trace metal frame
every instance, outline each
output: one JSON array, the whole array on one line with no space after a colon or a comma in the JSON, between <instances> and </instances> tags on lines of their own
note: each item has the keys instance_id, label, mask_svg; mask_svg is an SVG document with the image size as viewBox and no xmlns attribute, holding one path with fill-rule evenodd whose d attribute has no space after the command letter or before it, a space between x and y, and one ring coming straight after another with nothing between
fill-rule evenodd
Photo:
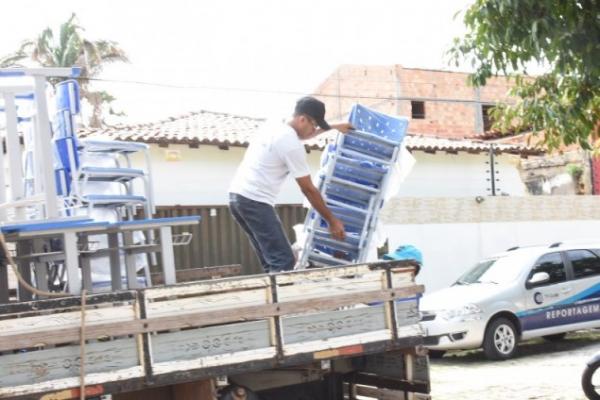
<instances>
[{"instance_id":1,"label":"metal frame","mask_svg":"<svg viewBox=\"0 0 600 400\"><path fill-rule=\"evenodd\" d=\"M307 235L302 254L298 264L300 268L304 268L310 262L320 265L335 265L365 262L372 237L377 224L380 209L383 204L383 195L388 187L392 167L397 161L400 152L401 142L395 142L364 131L354 130L347 134L355 136L370 143L377 143L393 147L391 157L379 159L372 155L346 148L344 143L346 135L339 135L336 141L335 150L330 156L325 175L320 181L318 187L326 203L353 212L364 214L364 222L358 238L357 257L350 260L341 259L324 253L315 254L315 245L320 244L343 247L348 247L342 244L347 242L335 243L331 237L323 239L316 236L317 231L323 235L324 231L318 228L321 218L314 209L310 209L305 220L304 229ZM349 155L351 159L361 161L361 160L373 162L387 167L387 171L383 175L379 184L379 188L372 188L338 177L334 177L334 170L341 155ZM344 185L353 189L368 192L370 197L366 209L362 209L330 198L327 191L331 184Z\"/></svg>"}]
</instances>

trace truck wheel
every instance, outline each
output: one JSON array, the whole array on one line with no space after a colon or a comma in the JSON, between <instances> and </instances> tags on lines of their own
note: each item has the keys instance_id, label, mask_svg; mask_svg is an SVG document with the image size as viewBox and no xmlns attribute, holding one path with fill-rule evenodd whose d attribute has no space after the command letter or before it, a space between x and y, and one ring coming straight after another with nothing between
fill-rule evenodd
<instances>
[{"instance_id":1,"label":"truck wheel","mask_svg":"<svg viewBox=\"0 0 600 400\"><path fill-rule=\"evenodd\" d=\"M565 338L566 334L567 333L558 333L560 334L556 334L543 336L543 339L547 341L554 342L560 341Z\"/></svg>"},{"instance_id":2,"label":"truck wheel","mask_svg":"<svg viewBox=\"0 0 600 400\"><path fill-rule=\"evenodd\" d=\"M245 387L238 385L231 385L226 387L223 392L219 398L219 400L259 400L259 397L253 392L249 389Z\"/></svg>"},{"instance_id":3,"label":"truck wheel","mask_svg":"<svg viewBox=\"0 0 600 400\"><path fill-rule=\"evenodd\" d=\"M586 368L583 373L581 382L583 390L586 396L590 400L600 400L600 360L586 366Z\"/></svg>"},{"instance_id":4,"label":"truck wheel","mask_svg":"<svg viewBox=\"0 0 600 400\"><path fill-rule=\"evenodd\" d=\"M503 317L499 317L490 322L486 330L483 345L484 352L487 358L493 360L505 360L513 357L516 352L517 346L517 331L513 322L508 319Z\"/></svg>"}]
</instances>

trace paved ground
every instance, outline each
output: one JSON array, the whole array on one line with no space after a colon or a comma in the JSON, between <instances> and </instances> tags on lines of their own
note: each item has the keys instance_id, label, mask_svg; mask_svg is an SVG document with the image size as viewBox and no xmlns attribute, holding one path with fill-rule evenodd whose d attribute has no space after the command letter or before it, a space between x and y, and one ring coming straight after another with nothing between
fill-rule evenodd
<instances>
[{"instance_id":1,"label":"paved ground","mask_svg":"<svg viewBox=\"0 0 600 400\"><path fill-rule=\"evenodd\" d=\"M563 341L551 343L538 339L522 343L519 349L519 354L516 358L502 362L487 361L481 351L450 353L439 360L431 360L431 370L432 400L483 400L528 400L532 399L557 400L572 400L585 399L580 386L580 378L586 362L593 354L600 351L600 330L571 333Z\"/></svg>"}]
</instances>

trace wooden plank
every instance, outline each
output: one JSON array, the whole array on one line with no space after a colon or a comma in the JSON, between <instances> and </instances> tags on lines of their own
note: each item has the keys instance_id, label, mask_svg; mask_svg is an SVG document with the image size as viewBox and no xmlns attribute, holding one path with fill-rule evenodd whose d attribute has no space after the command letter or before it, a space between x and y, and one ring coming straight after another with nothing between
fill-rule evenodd
<instances>
[{"instance_id":1,"label":"wooden plank","mask_svg":"<svg viewBox=\"0 0 600 400\"><path fill-rule=\"evenodd\" d=\"M80 328L81 313L78 309L77 311L39 315L30 317L25 317L0 320L0 336L15 335L22 335L54 328L69 328L67 327ZM92 326L96 324L103 323L130 321L135 319L135 314L132 306L117 306L94 309L86 309L86 327Z\"/></svg>"},{"instance_id":2,"label":"wooden plank","mask_svg":"<svg viewBox=\"0 0 600 400\"><path fill-rule=\"evenodd\" d=\"M46 381L41 383L9 387L0 387L0 399L9 399L22 398L27 399L36 398L30 395L36 393L43 393L50 392L62 394L63 389L72 389L77 387L80 383L79 377L72 377L59 380ZM94 385L108 383L112 383L118 381L126 381L135 379L143 376L143 372L141 367L136 366L130 368L92 374L86 375L86 385ZM56 399L52 397L47 398L51 400Z\"/></svg>"},{"instance_id":3,"label":"wooden plank","mask_svg":"<svg viewBox=\"0 0 600 400\"><path fill-rule=\"evenodd\" d=\"M262 320L252 322L232 324L164 333L151 336L152 360L157 363L174 361L199 359L209 356L243 351L263 349L271 347L268 320Z\"/></svg>"},{"instance_id":4,"label":"wooden plank","mask_svg":"<svg viewBox=\"0 0 600 400\"><path fill-rule=\"evenodd\" d=\"M46 311L51 312L63 312L69 308L79 308L81 303L81 297L65 295L65 297L55 298L29 302L18 302L7 304L0 304L0 315L2 318L9 317L8 314L23 314L18 317ZM96 305L101 306L103 302L112 304L122 302L128 302L136 300L137 292L133 291L120 291L113 293L94 294L86 296L86 304L89 306Z\"/></svg>"},{"instance_id":5,"label":"wooden plank","mask_svg":"<svg viewBox=\"0 0 600 400\"><path fill-rule=\"evenodd\" d=\"M394 301L394 305L396 316L396 322L398 327L400 327L414 324L419 322L420 318L417 299L411 299L409 300L402 299Z\"/></svg>"},{"instance_id":6,"label":"wooden plank","mask_svg":"<svg viewBox=\"0 0 600 400\"><path fill-rule=\"evenodd\" d=\"M318 340L324 340L339 337L382 330L386 330L385 311L383 305L368 306L346 310L334 311L319 313L312 313L299 316L287 317L281 317L282 332L284 347L289 344Z\"/></svg>"},{"instance_id":7,"label":"wooden plank","mask_svg":"<svg viewBox=\"0 0 600 400\"><path fill-rule=\"evenodd\" d=\"M411 354L407 354L406 359L407 375L407 379L413 381L430 382L429 369L429 361L427 356L423 356Z\"/></svg>"},{"instance_id":8,"label":"wooden plank","mask_svg":"<svg viewBox=\"0 0 600 400\"><path fill-rule=\"evenodd\" d=\"M30 385L55 380L79 376L80 358L80 349L79 345L74 345L43 350L4 355L0 356L0 387ZM105 372L111 372L132 367L138 366L137 346L134 338L124 338L112 341L91 343L86 345L86 373L91 374Z\"/></svg>"},{"instance_id":9,"label":"wooden plank","mask_svg":"<svg viewBox=\"0 0 600 400\"><path fill-rule=\"evenodd\" d=\"M207 310L223 310L237 308L242 304L246 306L255 305L266 304L268 288L256 289L222 293L172 300L151 302L147 304L146 308L148 317L152 317L170 315L178 315L196 311Z\"/></svg>"},{"instance_id":10,"label":"wooden plank","mask_svg":"<svg viewBox=\"0 0 600 400\"><path fill-rule=\"evenodd\" d=\"M403 270L397 272L392 270L391 277L392 287L404 287L409 286L414 284L414 272L412 271Z\"/></svg>"},{"instance_id":11,"label":"wooden plank","mask_svg":"<svg viewBox=\"0 0 600 400\"><path fill-rule=\"evenodd\" d=\"M305 354L311 354L314 360L323 360L341 356L346 356L362 354L363 350L362 345L371 343L388 341L392 338L392 334L389 329L383 330L331 338L324 340L317 340L301 342L293 344L284 345L283 356L291 356Z\"/></svg>"},{"instance_id":12,"label":"wooden plank","mask_svg":"<svg viewBox=\"0 0 600 400\"><path fill-rule=\"evenodd\" d=\"M235 364L240 364L248 362L255 362L265 360L275 359L277 351L273 348L265 348L267 349L254 350L231 353L227 353L204 357L191 360L183 360L171 362L153 363L153 371L155 376L177 372L211 368Z\"/></svg>"},{"instance_id":13,"label":"wooden plank","mask_svg":"<svg viewBox=\"0 0 600 400\"><path fill-rule=\"evenodd\" d=\"M313 280L298 282L292 285L278 286L277 290L279 301L292 301L298 299L306 299L318 297L333 296L346 293L360 292L385 288L388 286L381 280L385 275L385 271L375 271L364 274L355 276L351 278L336 278L321 280Z\"/></svg>"},{"instance_id":14,"label":"wooden plank","mask_svg":"<svg viewBox=\"0 0 600 400\"><path fill-rule=\"evenodd\" d=\"M261 277L235 278L227 278L193 283L172 285L167 287L151 288L145 290L147 300L150 299L168 298L174 296L183 296L198 295L204 293L222 292L247 289L260 288L268 287L270 284L268 276L259 276Z\"/></svg>"},{"instance_id":15,"label":"wooden plank","mask_svg":"<svg viewBox=\"0 0 600 400\"><path fill-rule=\"evenodd\" d=\"M240 275L241 269L241 265L237 264L229 265L210 267L206 267L176 270L176 278L177 282L186 282L197 281L216 278L216 277L220 278ZM158 285L164 284L164 278L162 273L153 273L152 278L153 284Z\"/></svg>"},{"instance_id":16,"label":"wooden plank","mask_svg":"<svg viewBox=\"0 0 600 400\"><path fill-rule=\"evenodd\" d=\"M115 336L198 326L202 326L236 321L257 319L267 317L329 310L344 306L360 303L370 303L380 301L387 301L422 293L424 289L422 285L416 285L412 287L355 293L319 299L250 306L242 306L234 309L196 312L174 316L167 316L115 323L100 324L89 326L86 330L86 338L94 338L102 336ZM42 332L32 333L26 336L14 335L0 336L0 351L14 349L31 347L39 343L53 344L79 340L79 328L64 328L62 329L48 329Z\"/></svg>"},{"instance_id":17,"label":"wooden plank","mask_svg":"<svg viewBox=\"0 0 600 400\"><path fill-rule=\"evenodd\" d=\"M358 265L352 265L344 267L336 267L320 268L297 271L286 273L276 275L276 281L278 285L289 283L300 282L311 280L316 281L341 277L366 274L373 271L369 264L360 264Z\"/></svg>"},{"instance_id":18,"label":"wooden plank","mask_svg":"<svg viewBox=\"0 0 600 400\"><path fill-rule=\"evenodd\" d=\"M410 337L420 336L424 336L424 332L420 324L416 323L417 324L403 326L398 328L397 331L397 337L399 338Z\"/></svg>"}]
</instances>

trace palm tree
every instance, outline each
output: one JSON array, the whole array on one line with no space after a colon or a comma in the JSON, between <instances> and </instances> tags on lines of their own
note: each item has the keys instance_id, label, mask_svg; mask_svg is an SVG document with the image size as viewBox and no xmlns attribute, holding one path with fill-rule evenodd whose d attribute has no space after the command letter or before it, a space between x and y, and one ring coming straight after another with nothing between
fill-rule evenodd
<instances>
[{"instance_id":1,"label":"palm tree","mask_svg":"<svg viewBox=\"0 0 600 400\"><path fill-rule=\"evenodd\" d=\"M13 54L0 58L0 65L13 66L26 59L30 59L35 64L46 67L63 67L80 66L81 74L78 79L81 89L81 95L94 107L89 123L90 127L98 127L103 124L102 111L102 105L113 101L114 97L103 91L92 91L90 87L90 79L98 75L102 70L105 64L115 62L129 62L125 53L116 42L107 40L98 40L92 41L83 37L84 28L78 25L74 12L67 22L63 23L57 32L47 27L36 39L24 41L18 50ZM109 113L116 114L110 108Z\"/></svg>"}]
</instances>

